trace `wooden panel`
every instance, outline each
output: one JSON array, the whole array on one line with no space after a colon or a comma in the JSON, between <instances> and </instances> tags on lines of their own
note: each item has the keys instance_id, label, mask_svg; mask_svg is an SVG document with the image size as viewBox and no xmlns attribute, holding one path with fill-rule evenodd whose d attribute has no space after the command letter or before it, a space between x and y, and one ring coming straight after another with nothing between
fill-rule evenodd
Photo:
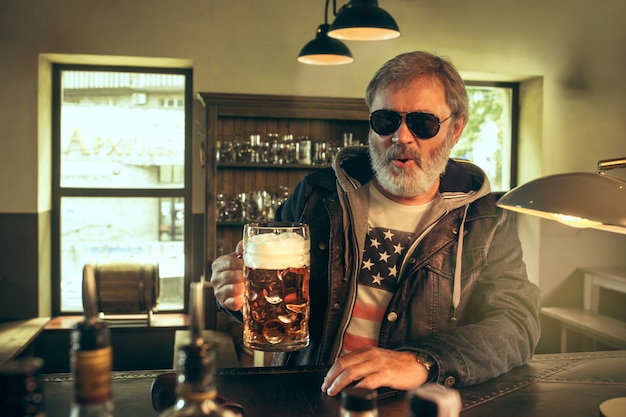
<instances>
[{"instance_id":1,"label":"wooden panel","mask_svg":"<svg viewBox=\"0 0 626 417\"><path fill-rule=\"evenodd\" d=\"M306 120L275 118L269 119L256 119L233 117L220 117L217 128L218 140L225 142L238 140L248 143L250 135L255 134L260 135L262 140L266 140L268 133L277 133L282 140L284 135L291 134L294 138L300 136L306 136L313 141L329 141L340 145L343 133L352 133L362 144L367 142L368 123L364 121L327 121L314 119Z\"/></svg>"},{"instance_id":2,"label":"wooden panel","mask_svg":"<svg viewBox=\"0 0 626 417\"><path fill-rule=\"evenodd\" d=\"M42 231L50 230L51 212L41 212L39 213L0 213L0 321L22 320L48 313L51 303L50 282L43 283L39 281L42 276L41 264L46 265L46 257L42 258L41 246L42 242Z\"/></svg>"},{"instance_id":3,"label":"wooden panel","mask_svg":"<svg viewBox=\"0 0 626 417\"><path fill-rule=\"evenodd\" d=\"M32 318L34 319L6 322L0 323L0 354L0 365L17 357L25 350L42 331L50 318Z\"/></svg>"},{"instance_id":4,"label":"wooden panel","mask_svg":"<svg viewBox=\"0 0 626 417\"><path fill-rule=\"evenodd\" d=\"M368 110L363 99L296 96L257 95L210 93L199 93L200 100L207 105L212 104L220 106L220 116L259 117L257 118L271 117L275 118L280 117L287 118L343 120L367 120Z\"/></svg>"}]
</instances>

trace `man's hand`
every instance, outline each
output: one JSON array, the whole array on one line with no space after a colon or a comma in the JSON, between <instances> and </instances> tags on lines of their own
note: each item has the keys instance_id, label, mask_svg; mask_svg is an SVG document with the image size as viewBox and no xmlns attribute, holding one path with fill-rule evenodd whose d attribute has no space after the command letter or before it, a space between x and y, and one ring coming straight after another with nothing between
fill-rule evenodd
<instances>
[{"instance_id":1,"label":"man's hand","mask_svg":"<svg viewBox=\"0 0 626 417\"><path fill-rule=\"evenodd\" d=\"M333 396L339 394L344 387L356 382L355 386L372 389L387 387L402 390L409 390L420 386L427 381L428 373L425 367L416 360L415 356L412 352L388 350L376 347L364 347L338 358L326 374L321 388L323 392Z\"/></svg>"},{"instance_id":2,"label":"man's hand","mask_svg":"<svg viewBox=\"0 0 626 417\"><path fill-rule=\"evenodd\" d=\"M225 308L235 311L241 310L243 303L244 283L243 270L243 244L241 240L237 246L236 251L219 257L212 263L212 272L210 281L213 288L217 301Z\"/></svg>"}]
</instances>

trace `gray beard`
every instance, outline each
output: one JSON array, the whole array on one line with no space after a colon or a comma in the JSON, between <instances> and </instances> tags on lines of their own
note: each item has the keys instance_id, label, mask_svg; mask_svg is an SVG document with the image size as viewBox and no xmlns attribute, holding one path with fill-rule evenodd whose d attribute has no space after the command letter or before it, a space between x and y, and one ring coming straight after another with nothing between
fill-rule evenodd
<instances>
[{"instance_id":1,"label":"gray beard","mask_svg":"<svg viewBox=\"0 0 626 417\"><path fill-rule=\"evenodd\" d=\"M369 153L376 180L383 189L393 195L406 198L418 196L430 190L435 182L445 171L450 152L453 146L452 130L451 128L446 139L439 148L435 149L428 155L419 154L416 147L405 147L394 142L386 151L381 152L374 146L371 137L372 133L370 130ZM419 169L409 171L397 167L393 162L400 154L413 160Z\"/></svg>"}]
</instances>

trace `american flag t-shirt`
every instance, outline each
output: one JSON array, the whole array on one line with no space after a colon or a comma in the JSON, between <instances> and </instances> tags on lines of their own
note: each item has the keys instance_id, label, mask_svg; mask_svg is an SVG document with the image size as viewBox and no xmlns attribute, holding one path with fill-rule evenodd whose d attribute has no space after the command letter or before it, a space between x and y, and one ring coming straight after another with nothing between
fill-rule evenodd
<instances>
[{"instance_id":1,"label":"american flag t-shirt","mask_svg":"<svg viewBox=\"0 0 626 417\"><path fill-rule=\"evenodd\" d=\"M401 204L384 197L371 183L364 186L369 187L370 202L368 212L368 229L363 252L362 262L357 278L357 296L348 327L344 335L342 353L347 353L364 346L377 346L381 326L387 307L398 284L400 269L404 258L426 213L432 205L431 203L415 206Z\"/></svg>"},{"instance_id":2,"label":"american flag t-shirt","mask_svg":"<svg viewBox=\"0 0 626 417\"><path fill-rule=\"evenodd\" d=\"M406 250L410 245L413 233L402 231L369 226L368 230L361 268L358 277L358 294L348 329L344 337L343 348L344 353L352 351L362 346L377 346L378 336L386 308L396 287L399 269Z\"/></svg>"}]
</instances>

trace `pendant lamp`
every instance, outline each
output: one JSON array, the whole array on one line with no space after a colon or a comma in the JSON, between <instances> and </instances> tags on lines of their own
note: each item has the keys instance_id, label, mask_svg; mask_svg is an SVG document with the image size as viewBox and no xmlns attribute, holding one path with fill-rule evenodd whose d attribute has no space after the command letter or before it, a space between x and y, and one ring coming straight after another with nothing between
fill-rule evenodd
<instances>
[{"instance_id":1,"label":"pendant lamp","mask_svg":"<svg viewBox=\"0 0 626 417\"><path fill-rule=\"evenodd\" d=\"M626 181L607 175L606 171L616 168L626 168L626 158L621 158L599 161L596 173L569 173L545 176L521 185L504 194L499 200L497 205L505 209L538 217L558 221L569 226L580 228L593 228L622 234L626 234Z\"/></svg>"},{"instance_id":2,"label":"pendant lamp","mask_svg":"<svg viewBox=\"0 0 626 417\"><path fill-rule=\"evenodd\" d=\"M335 19L331 25L328 35L333 38L344 40L369 41L394 39L401 35L397 24L390 14L378 6L378 0L350 0L346 5L342 6L336 15Z\"/></svg>"},{"instance_id":3,"label":"pendant lamp","mask_svg":"<svg viewBox=\"0 0 626 417\"><path fill-rule=\"evenodd\" d=\"M327 17L329 0L326 0L325 13L325 23L318 26L317 30L316 37L305 45L300 52L297 58L300 63L315 65L341 65L351 63L354 59L349 49L344 43L339 40L328 37L329 26Z\"/></svg>"}]
</instances>

